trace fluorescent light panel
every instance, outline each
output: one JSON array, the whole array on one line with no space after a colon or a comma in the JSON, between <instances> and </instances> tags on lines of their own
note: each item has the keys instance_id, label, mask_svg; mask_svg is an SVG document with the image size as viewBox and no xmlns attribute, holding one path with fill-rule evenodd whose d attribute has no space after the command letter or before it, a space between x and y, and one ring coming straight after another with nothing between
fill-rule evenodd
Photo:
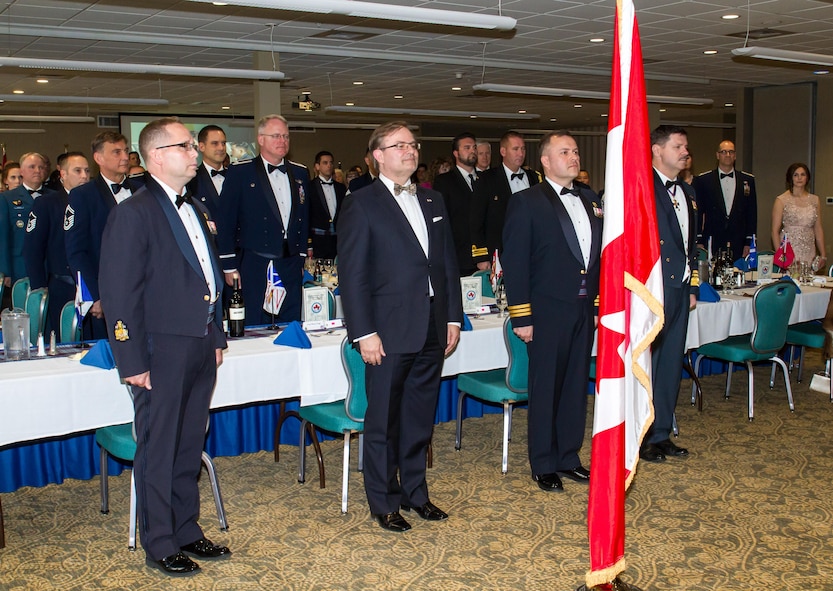
<instances>
[{"instance_id":1,"label":"fluorescent light panel","mask_svg":"<svg viewBox=\"0 0 833 591\"><path fill-rule=\"evenodd\" d=\"M346 113L383 114L388 115L409 115L443 117L452 117L469 118L474 117L486 119L506 119L531 120L540 118L540 114L530 114L486 112L457 111L447 110L419 109L351 106L331 106L325 108L325 112Z\"/></svg>"},{"instance_id":2,"label":"fluorescent light panel","mask_svg":"<svg viewBox=\"0 0 833 591\"><path fill-rule=\"evenodd\" d=\"M46 132L46 130L41 128L0 128L0 133L7 134L41 134Z\"/></svg>"},{"instance_id":3,"label":"fluorescent light panel","mask_svg":"<svg viewBox=\"0 0 833 591\"><path fill-rule=\"evenodd\" d=\"M13 122L39 122L62 123L96 123L95 117L87 116L68 116L46 115L22 115L0 114L0 121Z\"/></svg>"},{"instance_id":4,"label":"fluorescent light panel","mask_svg":"<svg viewBox=\"0 0 833 591\"><path fill-rule=\"evenodd\" d=\"M601 100L606 100L610 98L609 92L589 91L578 90L503 84L485 83L471 86L476 91L543 96L578 98ZM647 102L652 103L689 105L712 105L714 101L710 99L655 95L647 95Z\"/></svg>"},{"instance_id":5,"label":"fluorescent light panel","mask_svg":"<svg viewBox=\"0 0 833 591\"><path fill-rule=\"evenodd\" d=\"M833 66L833 56L806 52L793 51L752 46L750 47L737 48L732 50L733 55L740 57L746 57L794 63L822 66Z\"/></svg>"},{"instance_id":6,"label":"fluorescent light panel","mask_svg":"<svg viewBox=\"0 0 833 591\"><path fill-rule=\"evenodd\" d=\"M353 0L225 0L225 4L230 5L279 10L288 10L309 13L340 15L361 18L373 18L398 21L503 31L513 31L518 23L515 18L471 12L454 11L415 7L383 4ZM213 3L213 0L191 0L204 3Z\"/></svg>"},{"instance_id":7,"label":"fluorescent light panel","mask_svg":"<svg viewBox=\"0 0 833 591\"><path fill-rule=\"evenodd\" d=\"M169 101L165 99L120 98L112 97L91 97L43 95L12 95L0 95L0 101L5 102L51 103L96 104L128 105L149 106L165 106L169 105Z\"/></svg>"},{"instance_id":8,"label":"fluorescent light panel","mask_svg":"<svg viewBox=\"0 0 833 591\"><path fill-rule=\"evenodd\" d=\"M216 68L181 66L174 66L154 64L142 64L111 62L97 62L73 60L62 60L10 57L0 57L0 66L8 66L25 68L67 70L135 74L153 74L162 75L259 80L282 80L286 77L283 72L263 70Z\"/></svg>"}]
</instances>

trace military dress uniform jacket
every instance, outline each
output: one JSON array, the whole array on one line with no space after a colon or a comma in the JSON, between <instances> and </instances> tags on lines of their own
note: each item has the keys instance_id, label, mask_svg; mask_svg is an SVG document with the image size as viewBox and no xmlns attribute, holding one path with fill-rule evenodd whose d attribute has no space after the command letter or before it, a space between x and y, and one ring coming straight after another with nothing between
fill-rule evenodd
<instances>
[{"instance_id":1,"label":"military dress uniform jacket","mask_svg":"<svg viewBox=\"0 0 833 591\"><path fill-rule=\"evenodd\" d=\"M202 163L197 170L197 174L187 185L188 189L191 193L193 200L198 201L207 208L213 219L217 219L219 213L220 197L213 182L211 175Z\"/></svg>"},{"instance_id":2,"label":"military dress uniform jacket","mask_svg":"<svg viewBox=\"0 0 833 591\"><path fill-rule=\"evenodd\" d=\"M702 224L702 244L706 244L711 236L713 253L730 243L734 259L740 258L743 254L743 247L751 245L752 236L757 233L757 200L754 176L734 169L735 183L735 192L731 210L727 213L721 185L719 168L702 174L693 179L693 187Z\"/></svg>"},{"instance_id":3,"label":"military dress uniform jacket","mask_svg":"<svg viewBox=\"0 0 833 591\"><path fill-rule=\"evenodd\" d=\"M336 199L336 208L335 215L331 216L327 204L323 186L319 177L310 181L311 191L309 213L309 243L312 245L315 257L335 258L337 228L340 211L346 195L347 190L344 184L331 179ZM315 251L322 248L326 251L323 255Z\"/></svg>"},{"instance_id":4,"label":"military dress uniform jacket","mask_svg":"<svg viewBox=\"0 0 833 591\"><path fill-rule=\"evenodd\" d=\"M0 193L0 272L14 281L27 276L24 254L24 243L29 216L35 199L29 194L27 190L22 184L15 189ZM42 187L40 191L41 195L37 199L54 192Z\"/></svg>"},{"instance_id":5,"label":"military dress uniform jacket","mask_svg":"<svg viewBox=\"0 0 833 591\"><path fill-rule=\"evenodd\" d=\"M475 179L472 190L456 165L451 171L437 176L434 180L433 189L439 192L443 195L450 220L451 227L458 264L461 275L470 275L474 270L475 265L472 258L471 217L471 206L473 198L473 189L477 188L478 183L476 174L472 173Z\"/></svg>"},{"instance_id":6,"label":"military dress uniform jacket","mask_svg":"<svg viewBox=\"0 0 833 591\"><path fill-rule=\"evenodd\" d=\"M690 293L699 297L699 279L697 243L697 229L699 225L698 209L693 188L684 182L679 182L679 186L682 190L689 217L688 253L686 252L672 200L659 176L654 171L654 187L656 199L657 222L660 241L660 251L664 286L682 286L687 265L690 269Z\"/></svg>"}]
</instances>

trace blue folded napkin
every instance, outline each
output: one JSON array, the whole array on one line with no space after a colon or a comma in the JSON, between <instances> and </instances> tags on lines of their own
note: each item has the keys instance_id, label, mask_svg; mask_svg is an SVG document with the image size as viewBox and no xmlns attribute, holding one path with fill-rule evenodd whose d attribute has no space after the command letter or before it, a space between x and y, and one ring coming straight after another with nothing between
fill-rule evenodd
<instances>
[{"instance_id":1,"label":"blue folded napkin","mask_svg":"<svg viewBox=\"0 0 833 591\"><path fill-rule=\"evenodd\" d=\"M310 282L314 282L314 278L313 276L308 270L304 269L303 273L303 277L302 284L305 283Z\"/></svg>"},{"instance_id":2,"label":"blue folded napkin","mask_svg":"<svg viewBox=\"0 0 833 591\"><path fill-rule=\"evenodd\" d=\"M339 287L337 285L333 291L333 295L335 296L340 295Z\"/></svg>"},{"instance_id":3,"label":"blue folded napkin","mask_svg":"<svg viewBox=\"0 0 833 591\"><path fill-rule=\"evenodd\" d=\"M464 331L472 331L473 329L472 325L467 315L463 314L463 320L461 330Z\"/></svg>"},{"instance_id":4,"label":"blue folded napkin","mask_svg":"<svg viewBox=\"0 0 833 591\"><path fill-rule=\"evenodd\" d=\"M795 285L796 289L796 294L800 294L801 292L800 288L796 282L789 276L787 275L783 275L780 279L780 281L784 281L793 283Z\"/></svg>"},{"instance_id":5,"label":"blue folded napkin","mask_svg":"<svg viewBox=\"0 0 833 591\"><path fill-rule=\"evenodd\" d=\"M704 302L720 302L720 296L714 288L710 284L706 283L702 283L699 287L699 295L698 300Z\"/></svg>"},{"instance_id":6,"label":"blue folded napkin","mask_svg":"<svg viewBox=\"0 0 833 591\"><path fill-rule=\"evenodd\" d=\"M275 338L274 344L298 348L307 349L312 348L311 341L304 331L301 323L297 321L293 321Z\"/></svg>"},{"instance_id":7,"label":"blue folded napkin","mask_svg":"<svg viewBox=\"0 0 833 591\"><path fill-rule=\"evenodd\" d=\"M114 358L108 339L101 339L84 355L80 362L85 365L109 370L117 367Z\"/></svg>"},{"instance_id":8,"label":"blue folded napkin","mask_svg":"<svg viewBox=\"0 0 833 591\"><path fill-rule=\"evenodd\" d=\"M741 271L745 272L749 271L749 265L746 259L740 258L733 263L734 267Z\"/></svg>"}]
</instances>

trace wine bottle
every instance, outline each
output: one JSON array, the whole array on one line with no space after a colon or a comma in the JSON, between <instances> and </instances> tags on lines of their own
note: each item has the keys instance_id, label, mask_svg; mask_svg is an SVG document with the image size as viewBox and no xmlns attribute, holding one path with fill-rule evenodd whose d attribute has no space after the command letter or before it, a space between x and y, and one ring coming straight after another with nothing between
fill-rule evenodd
<instances>
[{"instance_id":1,"label":"wine bottle","mask_svg":"<svg viewBox=\"0 0 833 591\"><path fill-rule=\"evenodd\" d=\"M714 260L714 263L711 277L713 286L717 289L722 289L722 279L724 263L724 259L722 251L718 249L718 253Z\"/></svg>"},{"instance_id":2,"label":"wine bottle","mask_svg":"<svg viewBox=\"0 0 833 591\"><path fill-rule=\"evenodd\" d=\"M234 337L242 337L245 333L244 325L245 319L245 303L239 285L239 280L236 276L233 281L233 290L229 305L228 323L229 325L229 336Z\"/></svg>"},{"instance_id":3,"label":"wine bottle","mask_svg":"<svg viewBox=\"0 0 833 591\"><path fill-rule=\"evenodd\" d=\"M229 323L228 319L229 317L227 308L224 308L223 313L223 320L222 324L223 328L224 335L228 335L229 331Z\"/></svg>"}]
</instances>

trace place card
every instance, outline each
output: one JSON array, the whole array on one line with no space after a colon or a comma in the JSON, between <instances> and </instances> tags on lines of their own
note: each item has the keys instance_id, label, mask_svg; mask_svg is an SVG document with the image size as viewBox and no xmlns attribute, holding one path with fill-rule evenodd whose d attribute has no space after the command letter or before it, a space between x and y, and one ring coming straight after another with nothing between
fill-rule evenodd
<instances>
[{"instance_id":1,"label":"place card","mask_svg":"<svg viewBox=\"0 0 833 591\"><path fill-rule=\"evenodd\" d=\"M478 276L476 277L464 277L460 278L463 312L466 314L480 314L479 310L482 306L482 279Z\"/></svg>"},{"instance_id":2,"label":"place card","mask_svg":"<svg viewBox=\"0 0 833 591\"><path fill-rule=\"evenodd\" d=\"M302 319L305 321L319 321L321 322L329 320L329 290L325 287L308 287L303 289L303 296Z\"/></svg>"},{"instance_id":3,"label":"place card","mask_svg":"<svg viewBox=\"0 0 833 591\"><path fill-rule=\"evenodd\" d=\"M757 282L759 285L771 282L773 270L774 255L764 255L758 254L758 275Z\"/></svg>"}]
</instances>

